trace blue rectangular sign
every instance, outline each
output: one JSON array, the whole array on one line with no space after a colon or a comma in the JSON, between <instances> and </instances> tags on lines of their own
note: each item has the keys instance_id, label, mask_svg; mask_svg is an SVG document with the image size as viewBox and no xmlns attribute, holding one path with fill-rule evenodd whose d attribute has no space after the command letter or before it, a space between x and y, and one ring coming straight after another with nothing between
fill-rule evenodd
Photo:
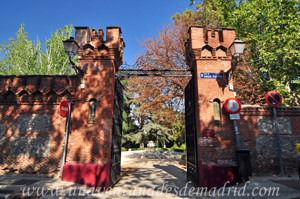
<instances>
[{"instance_id":1,"label":"blue rectangular sign","mask_svg":"<svg viewBox=\"0 0 300 199\"><path fill-rule=\"evenodd\" d=\"M202 72L204 73L200 73L200 78L207 79L223 79L224 77L222 72L220 73L206 73Z\"/></svg>"}]
</instances>

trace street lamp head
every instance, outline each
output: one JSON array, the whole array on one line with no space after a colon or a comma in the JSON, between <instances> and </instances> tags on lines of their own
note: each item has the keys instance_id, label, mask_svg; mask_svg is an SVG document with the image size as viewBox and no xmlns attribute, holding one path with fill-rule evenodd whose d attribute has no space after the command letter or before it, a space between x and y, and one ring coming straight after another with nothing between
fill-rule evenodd
<instances>
[{"instance_id":1,"label":"street lamp head","mask_svg":"<svg viewBox=\"0 0 300 199\"><path fill-rule=\"evenodd\" d=\"M237 38L235 40L230 47L231 52L234 57L238 57L242 54L243 54L245 46L245 42L242 41Z\"/></svg>"},{"instance_id":2,"label":"street lamp head","mask_svg":"<svg viewBox=\"0 0 300 199\"><path fill-rule=\"evenodd\" d=\"M65 50L66 53L68 54L70 63L72 64L72 68L74 69L77 74L79 73L81 77L81 81L82 83L82 78L84 74L84 71L80 68L77 66L76 65L72 60L72 56L76 54L79 48L79 46L75 40L74 37L70 37L70 38L64 41L63 42Z\"/></svg>"},{"instance_id":3,"label":"street lamp head","mask_svg":"<svg viewBox=\"0 0 300 199\"><path fill-rule=\"evenodd\" d=\"M76 54L79 48L79 46L75 40L74 37L70 37L70 38L64 41L63 42L65 50L65 52L69 54L69 56L74 55Z\"/></svg>"}]
</instances>

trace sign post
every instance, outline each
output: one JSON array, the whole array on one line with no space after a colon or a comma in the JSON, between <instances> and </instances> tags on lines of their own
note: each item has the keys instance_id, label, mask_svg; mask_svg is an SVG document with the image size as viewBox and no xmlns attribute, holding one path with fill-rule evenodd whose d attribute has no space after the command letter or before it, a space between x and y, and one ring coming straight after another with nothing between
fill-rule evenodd
<instances>
[{"instance_id":1,"label":"sign post","mask_svg":"<svg viewBox=\"0 0 300 199\"><path fill-rule=\"evenodd\" d=\"M273 113L274 121L273 119L275 126L276 134L278 150L279 162L280 167L281 175L284 175L283 165L282 158L282 153L280 141L280 138L278 125L278 121L276 107L277 107L281 104L282 100L282 98L280 94L278 92L274 91L271 91L267 93L265 98L268 105L272 106L273 108Z\"/></svg>"},{"instance_id":2,"label":"sign post","mask_svg":"<svg viewBox=\"0 0 300 199\"><path fill-rule=\"evenodd\" d=\"M63 167L66 161L66 155L68 142L69 128L70 124L71 108L71 103L69 103L66 101L62 101L59 108L61 116L63 117L67 117L65 129L63 145L62 159L61 160L60 176L62 176Z\"/></svg>"},{"instance_id":3,"label":"sign post","mask_svg":"<svg viewBox=\"0 0 300 199\"><path fill-rule=\"evenodd\" d=\"M237 149L239 150L241 149L239 139L239 134L237 122L236 120L240 119L239 114L238 114L241 109L241 105L240 101L235 98L229 98L225 101L224 105L224 109L225 107L226 111L230 113L230 119L233 120L235 133L236 135Z\"/></svg>"},{"instance_id":4,"label":"sign post","mask_svg":"<svg viewBox=\"0 0 300 199\"><path fill-rule=\"evenodd\" d=\"M239 174L242 180L242 182L246 182L247 177L252 175L251 165L250 150L248 149L242 149L240 145L239 136L239 134L237 122L240 118L239 112L241 109L241 105L240 101L234 98L229 98L225 101L224 106L225 110L230 113L230 119L233 120L234 126L234 130L236 135L237 149L236 151L237 155L237 159L239 171Z\"/></svg>"}]
</instances>

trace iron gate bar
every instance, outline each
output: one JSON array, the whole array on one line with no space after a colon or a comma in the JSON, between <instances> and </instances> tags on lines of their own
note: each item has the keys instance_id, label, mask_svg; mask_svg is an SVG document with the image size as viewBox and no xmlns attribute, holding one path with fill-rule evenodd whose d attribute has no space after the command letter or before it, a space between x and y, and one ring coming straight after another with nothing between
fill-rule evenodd
<instances>
[{"instance_id":1,"label":"iron gate bar","mask_svg":"<svg viewBox=\"0 0 300 199\"><path fill-rule=\"evenodd\" d=\"M192 75L169 75L153 74L125 74L127 75L123 74L119 75L119 74L115 76L117 77L123 77L138 76L150 76L165 77L192 77Z\"/></svg>"},{"instance_id":2,"label":"iron gate bar","mask_svg":"<svg viewBox=\"0 0 300 199\"><path fill-rule=\"evenodd\" d=\"M119 79L116 79L115 86L115 96L114 103L113 124L112 140L111 153L111 174L110 178L111 180L111 186L112 186L118 182L120 178L121 168L121 153L122 133L123 113L124 96L123 95L123 86Z\"/></svg>"},{"instance_id":3,"label":"iron gate bar","mask_svg":"<svg viewBox=\"0 0 300 199\"><path fill-rule=\"evenodd\" d=\"M188 84L185 89L185 114L186 136L186 143L187 165L187 180L192 182L194 186L198 186L199 182L198 175L198 170L197 149L197 139L196 130L195 123L196 125L195 116L195 101L194 94L195 96L194 89L194 78L192 78Z\"/></svg>"},{"instance_id":4,"label":"iron gate bar","mask_svg":"<svg viewBox=\"0 0 300 199\"><path fill-rule=\"evenodd\" d=\"M187 70L177 69L179 70L175 69L171 70L172 69L121 69L118 71L154 71L161 72L159 71L168 72L185 72L189 71L189 72L192 70Z\"/></svg>"},{"instance_id":5,"label":"iron gate bar","mask_svg":"<svg viewBox=\"0 0 300 199\"><path fill-rule=\"evenodd\" d=\"M192 77L191 70L173 69L174 70L170 69L121 69L117 72L116 77L121 77L140 76L149 76L166 77Z\"/></svg>"}]
</instances>

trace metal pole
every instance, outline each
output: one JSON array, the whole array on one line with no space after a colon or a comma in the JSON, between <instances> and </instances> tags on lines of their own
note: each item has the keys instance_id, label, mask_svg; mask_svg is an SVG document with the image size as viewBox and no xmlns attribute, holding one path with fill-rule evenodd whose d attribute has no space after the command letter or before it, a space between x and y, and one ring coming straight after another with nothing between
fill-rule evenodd
<instances>
[{"instance_id":1,"label":"metal pole","mask_svg":"<svg viewBox=\"0 0 300 199\"><path fill-rule=\"evenodd\" d=\"M192 71L188 69L185 70L179 69L171 69L173 70L169 69L120 69L117 71L121 71L136 72L188 72Z\"/></svg>"},{"instance_id":2,"label":"metal pole","mask_svg":"<svg viewBox=\"0 0 300 199\"><path fill-rule=\"evenodd\" d=\"M67 149L68 142L69 128L70 124L71 110L71 104L70 102L68 103L69 107L69 111L66 122L65 131L63 145L63 150L61 162L60 173L60 178L62 175L63 167L66 161L66 157Z\"/></svg>"},{"instance_id":3,"label":"metal pole","mask_svg":"<svg viewBox=\"0 0 300 199\"><path fill-rule=\"evenodd\" d=\"M237 122L236 120L233 120L235 132L236 136L237 148L239 151L241 149L239 139L239 133L238 129Z\"/></svg>"},{"instance_id":4,"label":"metal pole","mask_svg":"<svg viewBox=\"0 0 300 199\"><path fill-rule=\"evenodd\" d=\"M278 126L278 121L277 116L276 107L273 107L273 112L275 127L277 140L278 152L279 160L281 175L284 175L283 165L282 158L282 153L280 141L280 138Z\"/></svg>"},{"instance_id":5,"label":"metal pole","mask_svg":"<svg viewBox=\"0 0 300 199\"><path fill-rule=\"evenodd\" d=\"M192 75L191 74L183 75L177 75L173 74L175 75L171 75L155 74L117 74L114 76L119 77L124 77L139 76L147 76L151 77L149 76L153 77L151 76L162 77L192 77Z\"/></svg>"},{"instance_id":6,"label":"metal pole","mask_svg":"<svg viewBox=\"0 0 300 199\"><path fill-rule=\"evenodd\" d=\"M207 21L207 4L206 0L204 1L205 5L205 25L207 31L208 22Z\"/></svg>"}]
</instances>

